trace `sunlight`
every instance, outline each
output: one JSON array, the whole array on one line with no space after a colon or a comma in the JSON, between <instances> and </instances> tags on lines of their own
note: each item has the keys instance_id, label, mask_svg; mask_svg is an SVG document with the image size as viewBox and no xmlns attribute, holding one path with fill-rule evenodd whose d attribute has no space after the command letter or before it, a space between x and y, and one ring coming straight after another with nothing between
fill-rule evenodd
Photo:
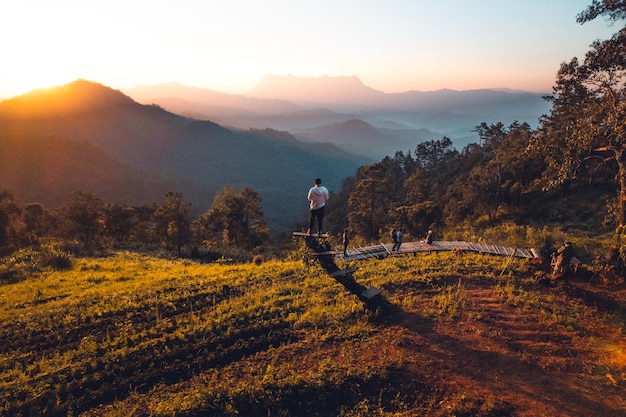
<instances>
[{"instance_id":1,"label":"sunlight","mask_svg":"<svg viewBox=\"0 0 626 417\"><path fill-rule=\"evenodd\" d=\"M72 80L72 75L77 68L70 62L78 55L73 50L81 41L74 31L66 25L61 25L51 17L56 11L53 6L48 6L44 3L38 5L38 13L33 13L32 8L25 5L16 5L10 9L12 18L3 21L2 36L8 41L3 44L3 49L0 55L3 65L1 70L2 78L0 85L0 99L9 98L26 93L36 88L51 87L64 84Z\"/></svg>"},{"instance_id":2,"label":"sunlight","mask_svg":"<svg viewBox=\"0 0 626 417\"><path fill-rule=\"evenodd\" d=\"M64 68L51 62L47 63L52 57L31 56L23 56L19 66L5 66L3 69L3 79L8 82L0 84L0 99L5 99L24 94L34 89L54 87L66 84L81 77L74 74L73 70Z\"/></svg>"},{"instance_id":3,"label":"sunlight","mask_svg":"<svg viewBox=\"0 0 626 417\"><path fill-rule=\"evenodd\" d=\"M25 78L17 80L8 88L4 88L0 93L0 98L7 99L16 96L22 95L36 89L42 89L54 87L66 84L72 80L50 77L41 77L39 78L27 79Z\"/></svg>"},{"instance_id":4,"label":"sunlight","mask_svg":"<svg viewBox=\"0 0 626 417\"><path fill-rule=\"evenodd\" d=\"M43 57L34 55L32 56L23 56L19 66L6 66L3 70L3 78L9 82L3 83L0 87L0 98L10 98L15 96L24 94L34 89L55 87L69 83L81 77L73 70L62 66L55 63L52 56Z\"/></svg>"}]
</instances>

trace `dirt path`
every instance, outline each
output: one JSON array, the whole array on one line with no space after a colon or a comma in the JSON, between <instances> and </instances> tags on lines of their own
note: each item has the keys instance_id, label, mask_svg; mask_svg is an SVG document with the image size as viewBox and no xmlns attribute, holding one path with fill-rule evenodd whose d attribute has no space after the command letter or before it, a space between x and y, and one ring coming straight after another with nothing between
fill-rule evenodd
<instances>
[{"instance_id":1,"label":"dirt path","mask_svg":"<svg viewBox=\"0 0 626 417\"><path fill-rule=\"evenodd\" d=\"M473 415L490 415L523 417L552 416L570 417L589 416L626 416L626 393L609 378L605 369L597 365L599 358L586 339L560 325L548 323L541 313L532 313L503 303L491 287L471 283L466 290L478 318L438 324L427 321L415 312L405 311L398 316L394 337L400 338L400 354L409 356L411 379L428 381L447 390L448 402L457 396L459 401L472 398Z\"/></svg>"}]
</instances>

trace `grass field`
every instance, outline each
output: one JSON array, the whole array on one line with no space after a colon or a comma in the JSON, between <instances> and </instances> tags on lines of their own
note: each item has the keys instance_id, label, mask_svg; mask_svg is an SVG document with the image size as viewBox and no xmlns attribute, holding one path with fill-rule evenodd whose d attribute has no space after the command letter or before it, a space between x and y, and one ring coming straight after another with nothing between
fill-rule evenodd
<instances>
[{"instance_id":1,"label":"grass field","mask_svg":"<svg viewBox=\"0 0 626 417\"><path fill-rule=\"evenodd\" d=\"M71 270L35 273L26 280L0 286L0 415L7 416L435 416L587 416L626 415L626 355L624 290L603 288L574 277L570 286L546 287L536 283L541 272L531 268L526 260L470 254L438 253L361 261L354 276L361 285L378 287L392 308L372 312L319 267L298 261L272 261L256 264L201 263L122 252L103 258L75 259Z\"/></svg>"}]
</instances>

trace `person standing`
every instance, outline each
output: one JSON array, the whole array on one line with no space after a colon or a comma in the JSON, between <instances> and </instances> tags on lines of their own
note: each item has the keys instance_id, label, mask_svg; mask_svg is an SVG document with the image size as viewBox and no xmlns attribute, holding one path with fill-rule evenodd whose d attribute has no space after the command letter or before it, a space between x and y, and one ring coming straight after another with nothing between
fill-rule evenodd
<instances>
[{"instance_id":1,"label":"person standing","mask_svg":"<svg viewBox=\"0 0 626 417\"><path fill-rule=\"evenodd\" d=\"M308 192L308 199L310 203L310 211L309 234L313 233L314 224L316 219L318 224L318 234L323 235L323 221L326 201L328 200L329 196L327 188L323 186L320 178L315 178L314 185Z\"/></svg>"},{"instance_id":2,"label":"person standing","mask_svg":"<svg viewBox=\"0 0 626 417\"><path fill-rule=\"evenodd\" d=\"M572 243L568 241L563 244L556 252L552 254L554 261L553 260L554 266L552 273L551 282L552 283L561 278L564 278L565 282L568 282L567 276L571 260L575 255Z\"/></svg>"},{"instance_id":3,"label":"person standing","mask_svg":"<svg viewBox=\"0 0 626 417\"><path fill-rule=\"evenodd\" d=\"M403 235L401 229L398 229L396 232L396 242L394 246L395 248L396 253L400 253L400 249L402 242Z\"/></svg>"},{"instance_id":4,"label":"person standing","mask_svg":"<svg viewBox=\"0 0 626 417\"><path fill-rule=\"evenodd\" d=\"M347 249L349 242L349 235L347 227L346 229L344 229L342 237L343 247L343 255L346 256L347 256Z\"/></svg>"}]
</instances>

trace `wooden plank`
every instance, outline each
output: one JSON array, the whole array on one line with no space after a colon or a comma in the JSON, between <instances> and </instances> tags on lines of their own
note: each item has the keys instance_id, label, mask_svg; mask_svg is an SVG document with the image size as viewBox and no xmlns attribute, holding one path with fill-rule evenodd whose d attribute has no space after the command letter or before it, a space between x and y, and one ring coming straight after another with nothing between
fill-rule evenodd
<instances>
[{"instance_id":1,"label":"wooden plank","mask_svg":"<svg viewBox=\"0 0 626 417\"><path fill-rule=\"evenodd\" d=\"M336 255L341 253L343 252L333 251L326 251L324 252L311 252L311 255L316 256L332 255Z\"/></svg>"},{"instance_id":2,"label":"wooden plank","mask_svg":"<svg viewBox=\"0 0 626 417\"><path fill-rule=\"evenodd\" d=\"M388 249L386 245L381 242L381 244L385 250L390 256L391 254L391 253L389 249Z\"/></svg>"},{"instance_id":3,"label":"wooden plank","mask_svg":"<svg viewBox=\"0 0 626 417\"><path fill-rule=\"evenodd\" d=\"M374 287L372 287L366 290L361 293L361 296L368 299L371 299L376 296L380 294L380 290Z\"/></svg>"},{"instance_id":4,"label":"wooden plank","mask_svg":"<svg viewBox=\"0 0 626 417\"><path fill-rule=\"evenodd\" d=\"M345 276L350 274L356 271L358 269L355 267L351 267L353 268L349 268L341 270L339 270L328 274L331 275L329 276L336 277Z\"/></svg>"}]
</instances>

